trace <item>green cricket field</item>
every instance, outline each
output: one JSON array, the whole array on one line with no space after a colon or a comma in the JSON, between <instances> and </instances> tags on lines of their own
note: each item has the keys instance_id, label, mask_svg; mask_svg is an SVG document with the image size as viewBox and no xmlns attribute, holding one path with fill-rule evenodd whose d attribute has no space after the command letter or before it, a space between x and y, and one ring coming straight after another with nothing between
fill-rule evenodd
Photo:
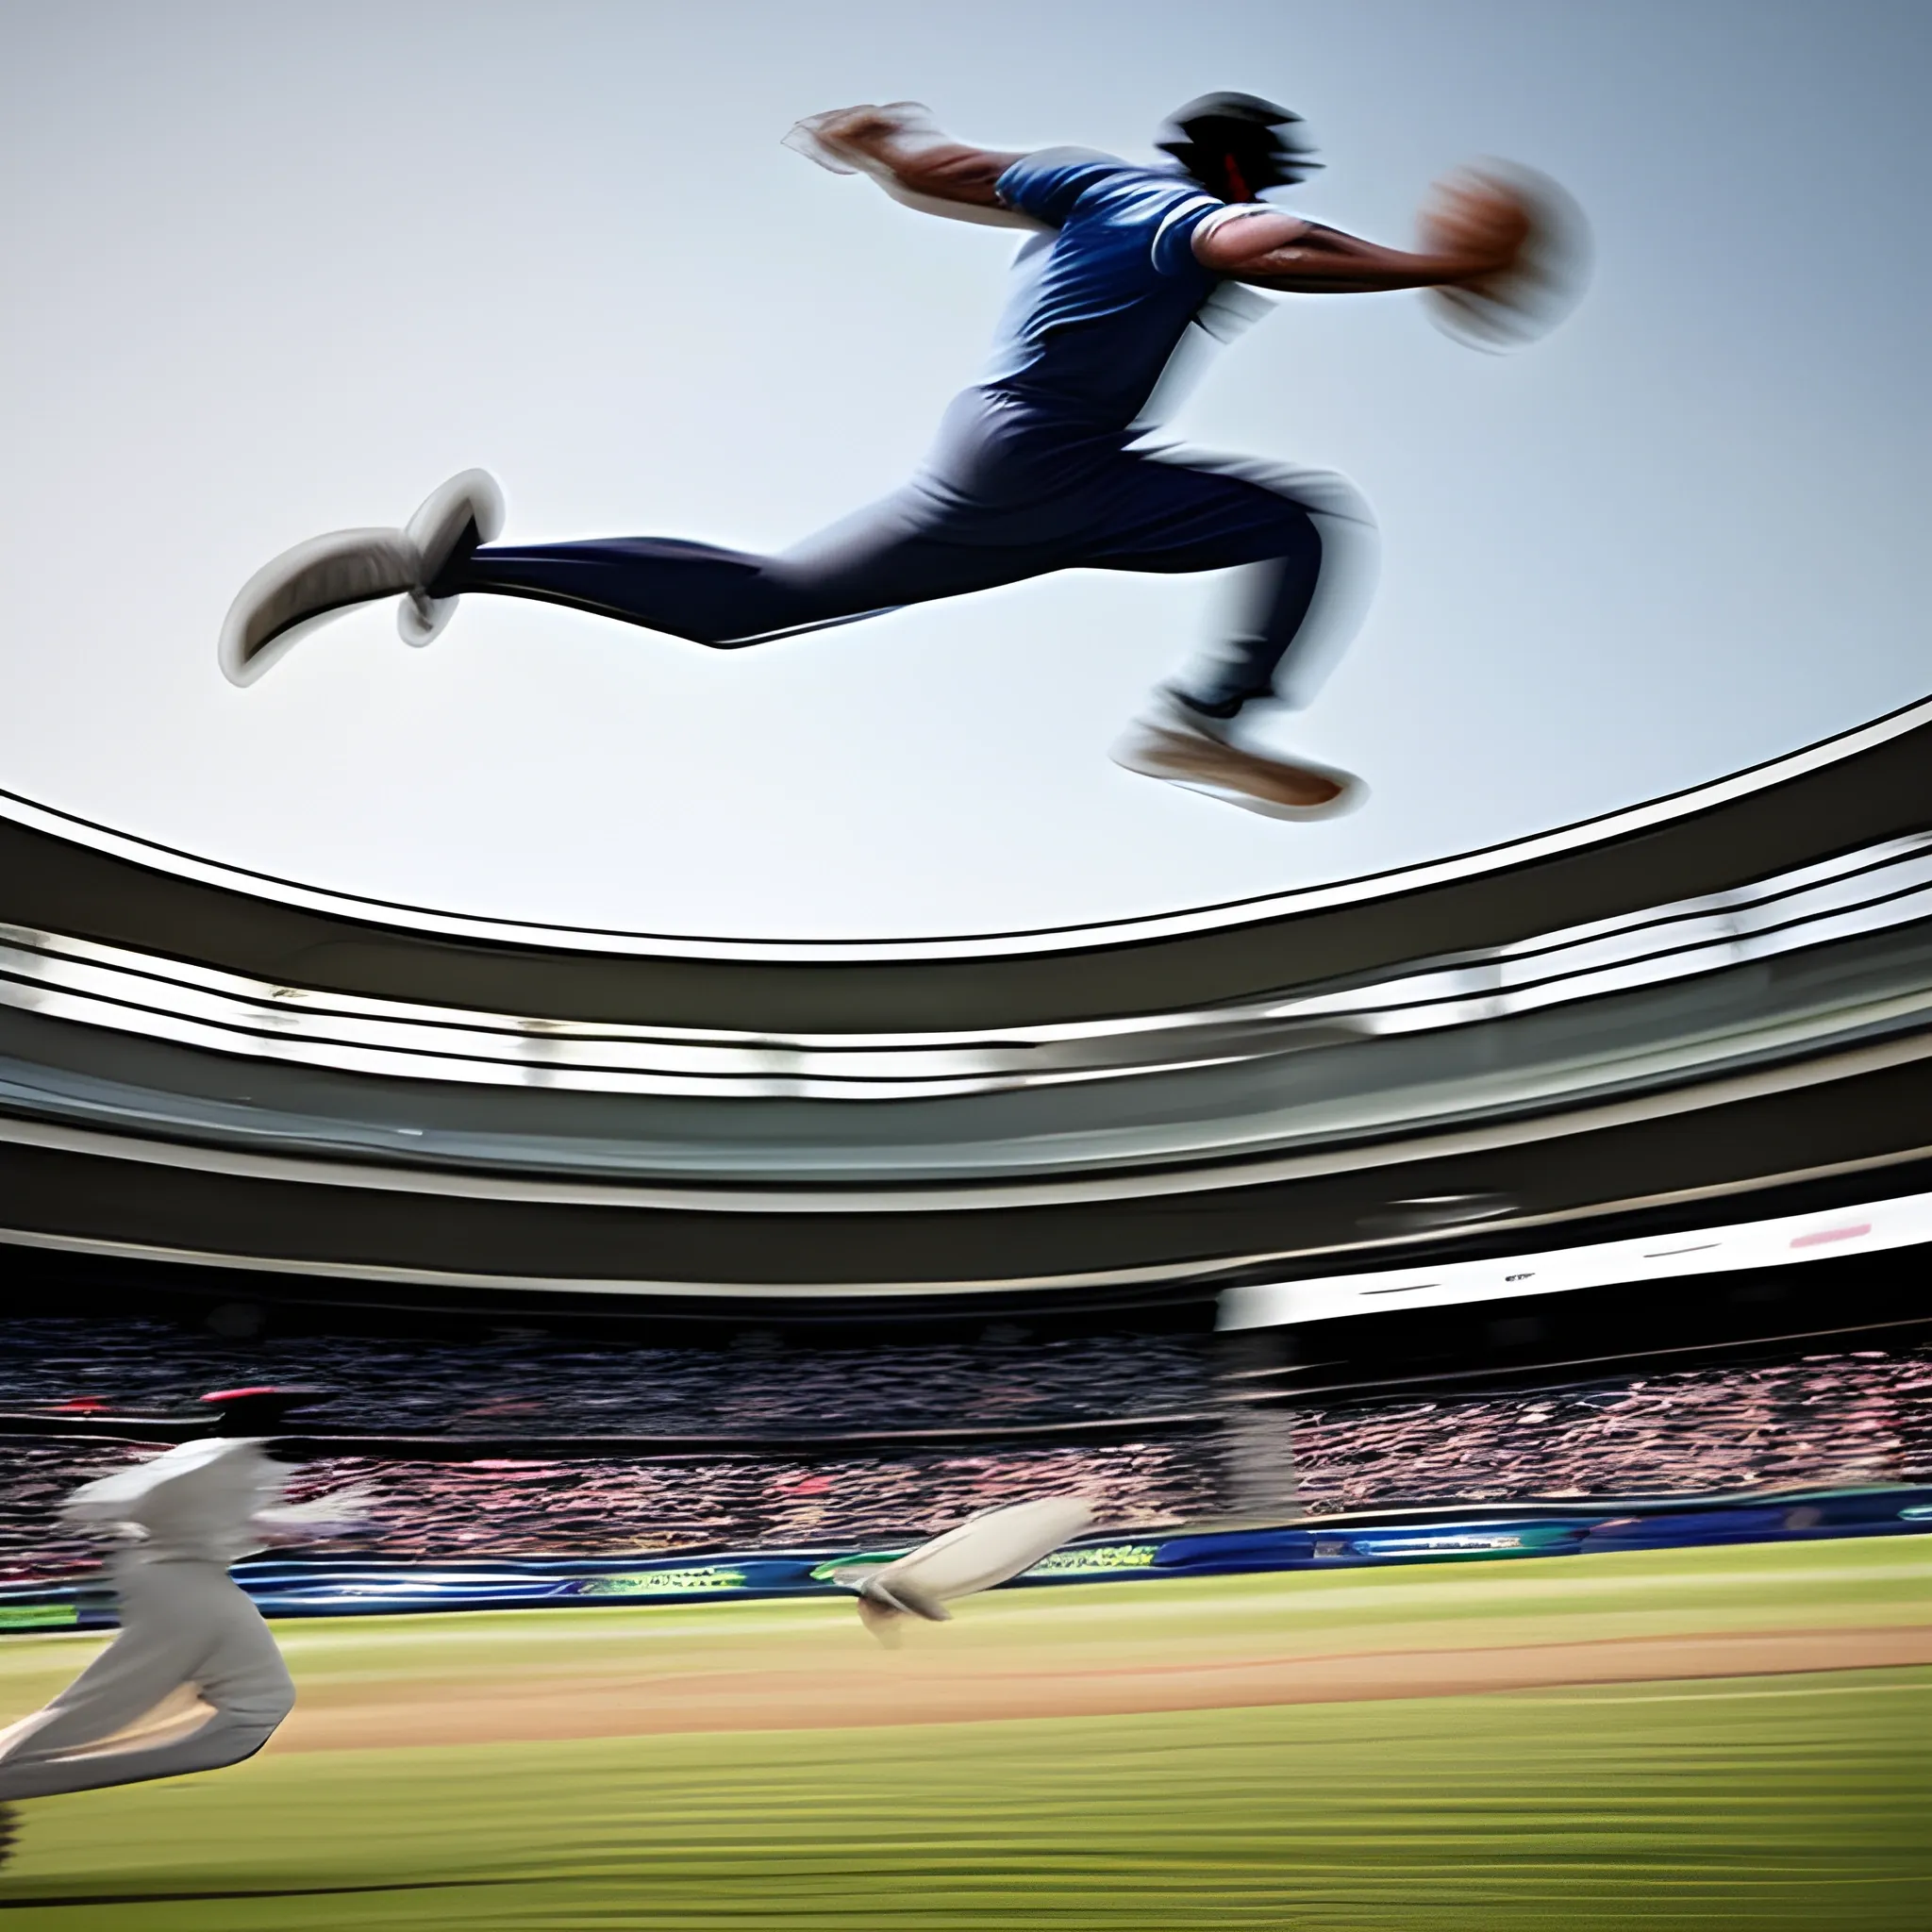
<instances>
[{"instance_id":1,"label":"green cricket field","mask_svg":"<svg viewBox=\"0 0 1932 1932\"><path fill-rule=\"evenodd\" d=\"M994 1592L883 1649L841 1601L684 1605L278 1623L300 1705L264 1754L228 1772L25 1803L0 1896L15 1925L158 1932L359 1928L1404 1928L1404 1932L1513 1932L1516 1927L1932 1927L1932 1538L1906 1537L1223 1579L1113 1582ZM99 1648L100 1638L36 1633L0 1642L0 1723L34 1709Z\"/></svg>"}]
</instances>

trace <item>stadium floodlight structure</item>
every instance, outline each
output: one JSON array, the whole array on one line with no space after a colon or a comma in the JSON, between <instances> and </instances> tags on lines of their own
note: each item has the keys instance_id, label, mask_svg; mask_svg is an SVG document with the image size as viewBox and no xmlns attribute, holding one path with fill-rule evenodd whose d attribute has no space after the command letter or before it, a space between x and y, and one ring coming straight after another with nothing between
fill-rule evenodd
<instances>
[{"instance_id":1,"label":"stadium floodlight structure","mask_svg":"<svg viewBox=\"0 0 1932 1932\"><path fill-rule=\"evenodd\" d=\"M1416 1253L1455 1261L1615 1243L1632 1230L1741 1224L1932 1188L1932 700L1749 771L1577 825L1377 876L1147 919L952 941L748 942L575 930L387 905L239 871L0 796L0 1243L471 1304L546 1294L712 1310L780 1304L804 1313L1009 1301L1091 1307L1242 1291L1243 1319L1268 1320L1259 1288L1388 1277Z\"/></svg>"}]
</instances>

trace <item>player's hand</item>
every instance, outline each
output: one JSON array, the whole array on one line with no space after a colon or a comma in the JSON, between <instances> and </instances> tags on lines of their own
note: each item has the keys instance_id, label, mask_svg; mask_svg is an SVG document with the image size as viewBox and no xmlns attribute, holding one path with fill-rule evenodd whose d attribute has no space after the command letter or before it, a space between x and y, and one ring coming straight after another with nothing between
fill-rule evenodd
<instances>
[{"instance_id":1,"label":"player's hand","mask_svg":"<svg viewBox=\"0 0 1932 1932\"><path fill-rule=\"evenodd\" d=\"M826 111L800 121L787 143L796 146L813 144L850 165L877 165L888 158L884 150L910 140L916 144L944 141L927 108L917 102L896 102L883 105L867 104Z\"/></svg>"},{"instance_id":2,"label":"player's hand","mask_svg":"<svg viewBox=\"0 0 1932 1932\"><path fill-rule=\"evenodd\" d=\"M1459 281L1478 284L1513 269L1532 230L1532 212L1523 199L1506 182L1474 170L1464 170L1438 184L1419 219L1423 251L1467 264Z\"/></svg>"},{"instance_id":3,"label":"player's hand","mask_svg":"<svg viewBox=\"0 0 1932 1932\"><path fill-rule=\"evenodd\" d=\"M824 111L806 118L798 124L828 145L845 145L871 133L884 131L887 125L878 107L873 103Z\"/></svg>"}]
</instances>

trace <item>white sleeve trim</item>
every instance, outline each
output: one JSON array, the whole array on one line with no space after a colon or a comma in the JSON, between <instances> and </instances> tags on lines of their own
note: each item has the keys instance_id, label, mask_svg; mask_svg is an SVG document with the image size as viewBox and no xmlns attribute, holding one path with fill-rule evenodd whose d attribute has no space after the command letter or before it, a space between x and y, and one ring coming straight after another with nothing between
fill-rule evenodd
<instances>
[{"instance_id":1,"label":"white sleeve trim","mask_svg":"<svg viewBox=\"0 0 1932 1932\"><path fill-rule=\"evenodd\" d=\"M1204 193L1190 196L1171 208L1158 225L1150 242L1150 256L1156 255L1167 231L1177 220L1202 208L1220 208L1224 207L1216 197ZM1207 219L1210 222L1216 218L1210 214Z\"/></svg>"}]
</instances>

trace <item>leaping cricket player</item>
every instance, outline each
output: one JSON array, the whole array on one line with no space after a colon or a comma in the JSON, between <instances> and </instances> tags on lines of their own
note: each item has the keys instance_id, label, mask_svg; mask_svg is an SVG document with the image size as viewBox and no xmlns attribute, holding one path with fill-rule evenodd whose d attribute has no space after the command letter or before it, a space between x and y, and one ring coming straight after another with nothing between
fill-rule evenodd
<instances>
[{"instance_id":1,"label":"leaping cricket player","mask_svg":"<svg viewBox=\"0 0 1932 1932\"><path fill-rule=\"evenodd\" d=\"M924 467L893 495L774 557L654 536L500 546L504 496L487 472L465 471L432 494L405 527L341 531L299 544L260 570L235 599L219 642L222 666L236 683L250 683L316 623L363 602L399 596L404 640L427 644L466 594L512 596L562 605L719 649L738 649L1070 568L1185 574L1245 567L1248 612L1212 658L1172 679L1112 754L1123 767L1279 818L1323 817L1351 808L1363 789L1348 774L1243 743L1252 716L1273 703L1298 709L1336 649L1338 560L1373 525L1360 500L1342 480L1150 446L1158 392L1184 345L1223 334L1236 287L1312 294L1427 290L1443 326L1485 347L1529 340L1574 297L1560 191L1540 194L1523 171L1469 171L1441 185L1423 213L1418 251L1388 249L1299 217L1257 198L1305 179L1314 164L1290 110L1243 94L1216 94L1184 106L1159 135L1166 164L1145 165L1074 147L1001 153L949 139L915 103L847 108L802 122L788 141L833 172L869 175L897 200L928 213L1026 228L989 367L949 408Z\"/></svg>"}]
</instances>

